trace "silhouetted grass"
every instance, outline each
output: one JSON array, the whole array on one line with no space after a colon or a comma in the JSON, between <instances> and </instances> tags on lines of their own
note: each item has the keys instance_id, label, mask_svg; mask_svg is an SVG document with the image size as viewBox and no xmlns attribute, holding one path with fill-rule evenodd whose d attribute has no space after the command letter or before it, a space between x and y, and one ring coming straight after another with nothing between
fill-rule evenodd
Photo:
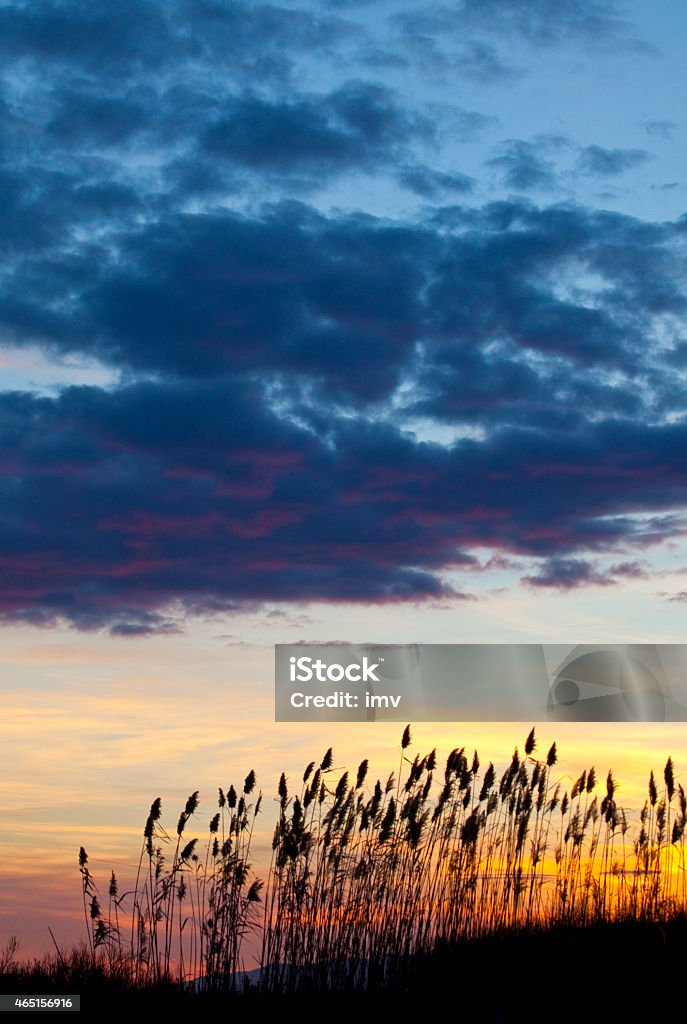
<instances>
[{"instance_id":1,"label":"silhouetted grass","mask_svg":"<svg viewBox=\"0 0 687 1024\"><path fill-rule=\"evenodd\" d=\"M251 845L261 801L253 771L238 789L221 790L204 842L188 834L199 805L198 792L191 794L173 830L163 828L161 798L154 800L144 827L137 875L124 895L113 872L104 897L96 885L83 847L79 859L88 942L80 951L55 956L34 969L56 979L70 970L119 992L188 992L192 981L197 999L244 991L244 998L314 998L320 993L424 991L459 954L477 978L477 950L509 949L509 957L544 956L549 941L583 943L612 929L634 929L633 935L665 937L667 927L684 942L686 797L669 757L660 778L650 774L646 802L635 821L617 802L617 783L611 771L601 782L592 766L566 787L556 775L557 745L539 755L533 729L502 772L457 747L439 767L435 751L412 757L410 727L401 739L399 771L371 783L367 759L353 772L334 770L332 750L307 766L294 792L283 774L279 781L271 860L263 883L253 871ZM247 980L241 973L247 940L260 949L260 967L246 996Z\"/></svg>"},{"instance_id":2,"label":"silhouetted grass","mask_svg":"<svg viewBox=\"0 0 687 1024\"><path fill-rule=\"evenodd\" d=\"M18 994L80 994L84 1019L120 1021L133 1010L162 1020L233 1019L234 1012L243 1020L273 1019L283 1022L324 1019L332 1021L368 1020L399 1014L412 1019L448 1009L458 1020L478 1006L480 1022L530 1022L540 1016L561 1021L633 1021L645 1016L668 1013L672 1022L687 1020L682 978L687 951L687 919L678 915L662 924L634 921L507 930L439 946L430 954L416 957L412 972L382 990L304 990L282 993L251 991L242 994L214 990L200 992L169 982L152 982L142 986L93 964L89 948L60 966L56 955L0 976L0 991Z\"/></svg>"}]
</instances>

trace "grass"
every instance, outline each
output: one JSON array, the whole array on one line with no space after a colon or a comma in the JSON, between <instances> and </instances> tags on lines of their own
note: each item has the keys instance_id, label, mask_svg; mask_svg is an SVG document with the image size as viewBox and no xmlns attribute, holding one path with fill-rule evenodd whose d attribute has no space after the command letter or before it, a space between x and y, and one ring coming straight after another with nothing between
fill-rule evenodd
<instances>
[{"instance_id":1,"label":"grass","mask_svg":"<svg viewBox=\"0 0 687 1024\"><path fill-rule=\"evenodd\" d=\"M17 985L41 974L55 983L108 985L118 993L185 993L184 998L236 995L246 986L240 973L247 948L259 948L260 969L248 998L299 1000L335 992L350 1000L358 993L388 995L435 989L447 963L471 963L471 975L489 985L487 972L478 966L488 950L493 970L503 972L503 949L511 964L536 953L539 976L553 949L576 942L588 958L595 942L607 961L609 928L616 942L631 929L635 946L667 944L667 928L683 955L687 893L685 854L686 796L669 757L661 774L649 778L646 802L635 819L617 803L617 783L611 771L602 781L591 766L569 785L556 776L557 745L539 753L533 729L502 772L459 747L439 766L435 751L412 756L410 727L402 735L398 770L372 782L367 759L352 773L335 770L332 749L307 766L295 790L280 776L270 864L262 880L252 869L253 836L262 798L252 771L238 789L221 790L204 841L188 832L197 819L198 792L190 795L174 829L164 828L161 798L154 800L144 826L137 874L125 893L113 872L105 891L97 886L82 847L79 862L87 941L81 949L30 965L16 965L16 949L0 950L0 973Z\"/></svg>"},{"instance_id":2,"label":"grass","mask_svg":"<svg viewBox=\"0 0 687 1024\"><path fill-rule=\"evenodd\" d=\"M309 1018L351 1022L351 1018L365 1021L395 1013L409 1019L447 1010L458 1018L474 1012L480 1021L502 1024L553 1016L557 1021L631 1021L666 1013L672 1022L686 1020L683 967L687 953L687 920L679 915L661 924L633 921L499 932L438 947L430 956L418 957L411 977L387 989L335 991L303 990L294 993L191 991L169 981L136 986L126 976L112 977L102 966L93 966L87 945L59 965L56 957L46 958L23 971L20 966L0 978L0 990L17 994L79 994L86 1019L120 1021L133 1011L163 1020L226 1019L270 1019L301 1024Z\"/></svg>"}]
</instances>

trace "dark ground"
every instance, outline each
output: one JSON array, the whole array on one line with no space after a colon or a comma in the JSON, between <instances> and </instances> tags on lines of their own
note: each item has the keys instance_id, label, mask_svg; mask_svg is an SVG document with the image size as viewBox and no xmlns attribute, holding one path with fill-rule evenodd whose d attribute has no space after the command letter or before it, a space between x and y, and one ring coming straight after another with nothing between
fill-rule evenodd
<instances>
[{"instance_id":1,"label":"dark ground","mask_svg":"<svg viewBox=\"0 0 687 1024\"><path fill-rule=\"evenodd\" d=\"M500 935L463 942L437 951L432 957L407 963L402 982L392 991L359 993L302 991L293 995L194 993L167 986L136 990L97 974L77 969L68 976L58 970L48 974L20 973L0 975L0 992L15 994L80 994L82 1009L76 1020L127 1021L134 1009L143 1019L197 1021L269 1021L323 1024L345 1020L357 1024L394 1017L420 1024L430 1024L430 1016L460 1024L464 1021L486 1022L553 1021L609 1022L666 1019L670 1024L687 1023L687 917L660 924L635 922Z\"/></svg>"}]
</instances>

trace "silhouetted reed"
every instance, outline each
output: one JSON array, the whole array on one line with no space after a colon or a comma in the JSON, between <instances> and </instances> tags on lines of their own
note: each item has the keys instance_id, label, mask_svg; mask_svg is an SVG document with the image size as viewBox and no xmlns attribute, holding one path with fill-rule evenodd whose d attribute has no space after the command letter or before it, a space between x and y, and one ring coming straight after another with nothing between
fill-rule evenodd
<instances>
[{"instance_id":1,"label":"silhouetted reed","mask_svg":"<svg viewBox=\"0 0 687 1024\"><path fill-rule=\"evenodd\" d=\"M507 929L589 925L623 920L660 921L686 910L685 834L687 798L669 757L660 784L651 772L647 799L634 825L616 801L617 783L611 770L602 784L591 766L568 786L553 776L558 759L556 743L539 756L534 728L500 774L492 762L483 767L478 755L456 747L440 768L435 751L412 757L410 727L402 735L399 771L370 783L367 759L354 771L335 769L332 750L308 764L295 791L282 773L277 789L277 814L265 884L253 872L251 846L261 799L252 770L240 789L221 790L204 846L186 834L199 804L197 791L189 797L172 836L163 829L161 798L154 800L146 824L134 890L123 895L112 873L106 902L101 899L82 847L79 858L84 911L93 961L121 971L123 965L137 984L190 979L208 988L240 988L245 949L258 949L259 985L268 992L313 988L340 989L384 987L396 983L421 957L446 944Z\"/></svg>"}]
</instances>

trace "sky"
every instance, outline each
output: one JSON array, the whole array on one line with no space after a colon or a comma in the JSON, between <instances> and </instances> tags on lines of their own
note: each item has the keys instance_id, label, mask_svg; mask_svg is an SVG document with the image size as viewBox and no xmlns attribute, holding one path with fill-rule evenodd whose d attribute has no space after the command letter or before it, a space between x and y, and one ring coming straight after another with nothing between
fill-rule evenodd
<instances>
[{"instance_id":1,"label":"sky","mask_svg":"<svg viewBox=\"0 0 687 1024\"><path fill-rule=\"evenodd\" d=\"M687 598L687 479L684 117L686 8L675 0L615 4L604 0L458 0L450 4L324 0L283 5L212 0L106 0L51 3L0 3L2 262L0 273L0 790L5 811L0 882L0 939L17 930L27 950L45 946L51 921L66 944L78 935L77 847L88 839L102 874L137 857L137 837L154 796L181 803L194 788L208 795L254 766L267 792L283 768L295 773L331 741L351 762L376 752L383 772L399 746L396 727L285 725L272 722L272 644L302 640L454 642L682 642ZM687 733L680 726L561 727L573 766L603 757L638 792L640 774L672 753L678 766ZM504 760L520 737L508 726L418 726L418 743L455 745L458 732Z\"/></svg>"}]
</instances>

